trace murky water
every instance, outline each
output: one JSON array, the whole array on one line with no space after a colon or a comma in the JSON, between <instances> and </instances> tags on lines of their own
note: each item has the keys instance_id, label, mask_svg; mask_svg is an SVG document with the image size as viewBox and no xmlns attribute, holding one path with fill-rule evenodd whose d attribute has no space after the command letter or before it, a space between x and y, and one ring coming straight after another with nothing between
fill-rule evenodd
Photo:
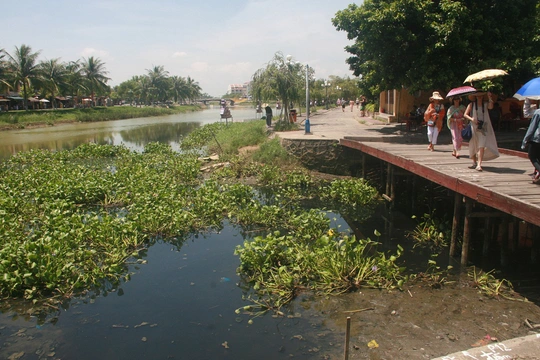
<instances>
[{"instance_id":1,"label":"murky water","mask_svg":"<svg viewBox=\"0 0 540 360\"><path fill-rule=\"evenodd\" d=\"M43 359L263 359L312 358L315 352L320 356L341 347L341 342L332 340L337 336L324 326L322 318L314 319L310 312L310 301L297 300L290 307L286 317L276 318L269 314L256 318L252 325L248 324L249 315L235 313L236 309L253 303L242 299L246 292L235 272L240 260L234 254L235 247L244 241L241 230L227 224L219 232L192 236L181 245L161 241L150 247L143 259L145 263L130 265L131 280L103 293L69 301L61 308L39 318L18 304L0 314L0 358ZM34 148L69 149L90 141L102 144L123 144L133 149L142 149L146 143L153 141L167 142L176 147L181 136L206 123L215 121L218 110L207 110L199 113L178 115L161 118L123 120L91 124L78 124L38 129L0 133L1 154ZM253 109L234 110L235 121L255 118ZM338 214L328 213L333 225L346 232L349 226Z\"/></svg>"},{"instance_id":2,"label":"murky water","mask_svg":"<svg viewBox=\"0 0 540 360\"><path fill-rule=\"evenodd\" d=\"M180 248L170 243L160 242L150 247L144 259L146 263L129 266L133 275L130 281L101 295L72 300L64 309L51 313L45 320L10 310L0 316L0 358L6 359L15 354L24 354L24 359L54 358L65 359L262 359L310 358L314 352L332 351L334 334L329 333L322 345L318 339L325 330L321 321L313 320L298 301L292 306L288 317L274 318L269 314L255 319L252 325L248 324L249 316L235 313L236 308L252 304L241 298L245 293L235 272L240 260L233 253L235 247L243 242L243 238L234 227L226 225L220 232L190 237ZM347 227L346 223L335 214L328 214L336 226Z\"/></svg>"},{"instance_id":3,"label":"murky water","mask_svg":"<svg viewBox=\"0 0 540 360\"><path fill-rule=\"evenodd\" d=\"M124 145L131 149L140 150L149 142L156 142L169 143L174 149L178 149L178 143L182 136L205 124L220 121L219 107L192 113L171 115L163 117L140 118L92 123L79 123L23 130L0 131L0 160L5 159L20 151L27 151L33 149L43 149L56 150L73 149L84 143L92 142L97 144ZM231 112L235 121L243 121L257 118L255 110L251 108L234 107Z\"/></svg>"}]
</instances>

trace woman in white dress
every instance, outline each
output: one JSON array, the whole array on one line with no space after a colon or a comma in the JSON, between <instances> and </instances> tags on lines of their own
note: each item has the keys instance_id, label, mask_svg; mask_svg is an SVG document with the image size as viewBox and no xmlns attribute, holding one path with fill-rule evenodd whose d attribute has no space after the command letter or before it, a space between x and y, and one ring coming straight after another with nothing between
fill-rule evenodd
<instances>
[{"instance_id":1,"label":"woman in white dress","mask_svg":"<svg viewBox=\"0 0 540 360\"><path fill-rule=\"evenodd\" d=\"M498 147L492 125L490 119L488 110L493 108L493 102L490 91L487 93L488 101L484 103L485 92L478 92L468 97L472 102L468 105L464 115L466 119L472 122L472 137L469 143L469 156L473 163L470 168L479 171L483 171L482 162L492 160L499 157Z\"/></svg>"}]
</instances>

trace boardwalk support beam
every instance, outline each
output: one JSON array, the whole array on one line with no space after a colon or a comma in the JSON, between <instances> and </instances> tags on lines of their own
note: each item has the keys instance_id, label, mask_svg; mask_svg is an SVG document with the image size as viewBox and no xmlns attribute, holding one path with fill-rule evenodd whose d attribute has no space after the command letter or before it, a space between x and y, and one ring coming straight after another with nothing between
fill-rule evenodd
<instances>
[{"instance_id":1,"label":"boardwalk support beam","mask_svg":"<svg viewBox=\"0 0 540 360\"><path fill-rule=\"evenodd\" d=\"M467 266L468 260L469 247L471 230L470 226L471 221L471 217L473 202L470 198L466 198L465 209L464 228L463 235L463 239L461 259L461 265Z\"/></svg>"}]
</instances>

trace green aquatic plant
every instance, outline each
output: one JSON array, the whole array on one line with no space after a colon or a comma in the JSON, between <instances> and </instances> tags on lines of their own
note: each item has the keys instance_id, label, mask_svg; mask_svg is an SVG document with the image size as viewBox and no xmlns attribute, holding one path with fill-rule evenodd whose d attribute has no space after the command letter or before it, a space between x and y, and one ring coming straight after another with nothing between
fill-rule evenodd
<instances>
[{"instance_id":1,"label":"green aquatic plant","mask_svg":"<svg viewBox=\"0 0 540 360\"><path fill-rule=\"evenodd\" d=\"M501 297L509 300L526 301L528 300L518 296L513 289L513 286L511 282L505 279L497 279L494 275L495 271L493 270L486 272L482 270L479 270L474 266L468 268L467 275L471 279L472 285L477 288L479 292L487 296L496 298Z\"/></svg>"},{"instance_id":2,"label":"green aquatic plant","mask_svg":"<svg viewBox=\"0 0 540 360\"><path fill-rule=\"evenodd\" d=\"M415 241L414 247L428 247L432 249L440 249L448 246L447 239L449 239L451 234L451 225L446 221L439 219L434 216L434 212L431 213L426 213L422 216L414 230L407 233L407 236ZM411 218L415 219L416 215Z\"/></svg>"},{"instance_id":3,"label":"green aquatic plant","mask_svg":"<svg viewBox=\"0 0 540 360\"><path fill-rule=\"evenodd\" d=\"M395 263L403 251L399 246L395 254L389 255L377 251L378 243L370 240L359 240L352 236L342 235L329 228L326 233L314 236L293 232L288 236L275 232L264 237L257 237L252 241L245 241L243 245L236 248L235 254L240 257L241 264L237 271L244 281L251 284L256 292L257 305L267 304L266 310L276 310L293 299L300 290L307 289L324 293L341 293L365 287L376 288L392 288L401 287L404 279L401 268ZM316 216L306 218L306 222L320 222Z\"/></svg>"},{"instance_id":4,"label":"green aquatic plant","mask_svg":"<svg viewBox=\"0 0 540 360\"><path fill-rule=\"evenodd\" d=\"M361 251L364 243L341 235L330 229L330 221L325 211L320 209L305 210L302 201L316 197L323 192L333 192L332 201L355 208L371 208L373 195L339 195L339 191L375 191L360 180L347 180L347 185L317 181L308 171L299 169L283 172L279 167L252 162L233 156L227 169L218 176L201 176L201 162L194 153L173 151L168 144L149 143L141 154L121 146L86 144L74 150L53 152L38 150L19 153L0 165L0 295L25 297L36 301L53 297L68 297L73 294L129 279L127 264L135 261L156 238L180 245L187 235L221 228L224 220L239 226L246 231L269 232L273 235L255 240L253 246L246 242L246 250L237 249L238 253L252 253L251 258L262 256L257 249L269 252L259 262L270 261L272 265L264 271L258 271L242 257L243 278L254 287L254 302L277 309L291 300L300 289L309 286L320 291L346 291L357 286L392 286L399 277L397 268L391 271L392 257L376 256L377 270L374 274L373 261L362 260L363 256L373 251L374 242ZM255 188L244 183L245 177L251 177L264 188ZM379 274L390 274L391 280L383 281ZM278 230L288 235L277 235ZM199 135L207 134L208 128Z\"/></svg>"}]
</instances>

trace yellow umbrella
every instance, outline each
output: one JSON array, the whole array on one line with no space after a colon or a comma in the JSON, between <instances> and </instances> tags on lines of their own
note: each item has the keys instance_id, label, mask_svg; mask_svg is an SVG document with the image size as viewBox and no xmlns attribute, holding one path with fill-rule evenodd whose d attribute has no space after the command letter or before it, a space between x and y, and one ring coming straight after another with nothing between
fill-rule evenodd
<instances>
[{"instance_id":1,"label":"yellow umbrella","mask_svg":"<svg viewBox=\"0 0 540 360\"><path fill-rule=\"evenodd\" d=\"M464 83L468 82L472 84L473 81L477 81L493 79L493 78L501 76L508 75L509 74L505 71L500 69L487 69L470 75L465 79Z\"/></svg>"}]
</instances>

